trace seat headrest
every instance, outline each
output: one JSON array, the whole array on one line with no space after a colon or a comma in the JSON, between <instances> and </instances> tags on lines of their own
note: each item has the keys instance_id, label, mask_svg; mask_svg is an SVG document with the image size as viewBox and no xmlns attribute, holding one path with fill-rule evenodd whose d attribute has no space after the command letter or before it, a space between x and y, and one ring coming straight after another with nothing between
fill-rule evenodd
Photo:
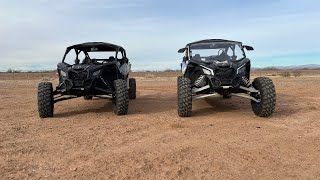
<instances>
[{"instance_id":1,"label":"seat headrest","mask_svg":"<svg viewBox=\"0 0 320 180\"><path fill-rule=\"evenodd\" d=\"M193 58L193 59L197 60L201 60L201 58L200 54L195 54Z\"/></svg>"}]
</instances>

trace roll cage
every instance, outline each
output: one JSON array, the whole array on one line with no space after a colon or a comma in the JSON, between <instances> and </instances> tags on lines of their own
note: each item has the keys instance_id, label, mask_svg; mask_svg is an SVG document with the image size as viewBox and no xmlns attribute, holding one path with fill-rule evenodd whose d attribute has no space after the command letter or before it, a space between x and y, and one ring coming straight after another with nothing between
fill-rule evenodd
<instances>
[{"instance_id":1,"label":"roll cage","mask_svg":"<svg viewBox=\"0 0 320 180\"><path fill-rule=\"evenodd\" d=\"M215 43L228 43L235 44L232 46L227 46L230 47L233 51L234 54L235 46L237 45L239 46L243 53L244 59L246 56L244 49L245 49L249 51L254 50L254 48L250 46L246 45L243 45L242 42L226 40L222 39L205 39L207 40L202 40L190 43L187 44L186 47L182 48L178 50L178 53L185 53L184 59L187 60L191 60L191 49L195 48L196 49L209 49L211 48L206 48L206 44ZM222 47L220 48L226 48L224 47L220 46Z\"/></svg>"},{"instance_id":2,"label":"roll cage","mask_svg":"<svg viewBox=\"0 0 320 180\"><path fill-rule=\"evenodd\" d=\"M76 59L79 59L79 55L82 51L85 55L85 57L91 59L88 53L89 52L115 52L115 59L117 62L118 58L118 54L121 53L122 57L122 59L126 59L128 62L125 49L123 47L113 44L101 42L87 42L89 43L84 43L71 46L66 48L66 50L62 60L62 63L65 63L65 60L67 55L70 51L74 50L74 51L76 55Z\"/></svg>"}]
</instances>

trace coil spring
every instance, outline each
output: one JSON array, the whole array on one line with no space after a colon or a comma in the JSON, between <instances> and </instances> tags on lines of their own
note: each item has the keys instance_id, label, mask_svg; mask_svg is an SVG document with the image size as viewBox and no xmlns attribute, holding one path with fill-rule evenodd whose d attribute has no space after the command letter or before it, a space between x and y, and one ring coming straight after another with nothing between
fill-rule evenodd
<instances>
[{"instance_id":1,"label":"coil spring","mask_svg":"<svg viewBox=\"0 0 320 180\"><path fill-rule=\"evenodd\" d=\"M205 76L201 75L195 82L194 84L196 85L194 86L201 87L205 85Z\"/></svg>"},{"instance_id":2,"label":"coil spring","mask_svg":"<svg viewBox=\"0 0 320 180\"><path fill-rule=\"evenodd\" d=\"M249 79L245 76L243 76L242 79L243 84L245 87L249 87L251 84Z\"/></svg>"}]
</instances>

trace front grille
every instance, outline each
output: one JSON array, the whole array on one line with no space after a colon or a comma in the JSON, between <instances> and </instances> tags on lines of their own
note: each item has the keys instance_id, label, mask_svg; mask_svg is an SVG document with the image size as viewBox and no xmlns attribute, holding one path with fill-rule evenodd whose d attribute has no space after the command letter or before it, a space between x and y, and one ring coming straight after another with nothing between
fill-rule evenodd
<instances>
[{"instance_id":1,"label":"front grille","mask_svg":"<svg viewBox=\"0 0 320 180\"><path fill-rule=\"evenodd\" d=\"M233 87L239 87L241 82L241 78L240 77L236 77L238 78L235 78L232 82Z\"/></svg>"},{"instance_id":2,"label":"front grille","mask_svg":"<svg viewBox=\"0 0 320 180\"><path fill-rule=\"evenodd\" d=\"M84 87L88 87L91 86L92 80L86 80L83 85Z\"/></svg>"},{"instance_id":3,"label":"front grille","mask_svg":"<svg viewBox=\"0 0 320 180\"><path fill-rule=\"evenodd\" d=\"M82 87L83 85L83 81L74 81L74 85L77 87L81 87L80 86Z\"/></svg>"},{"instance_id":4,"label":"front grille","mask_svg":"<svg viewBox=\"0 0 320 180\"><path fill-rule=\"evenodd\" d=\"M221 83L222 82L218 79L214 78L212 78L211 81L212 86L215 88L220 87Z\"/></svg>"},{"instance_id":5,"label":"front grille","mask_svg":"<svg viewBox=\"0 0 320 180\"><path fill-rule=\"evenodd\" d=\"M86 80L88 76L88 72L86 71L70 71L69 78L73 81L82 81Z\"/></svg>"},{"instance_id":6,"label":"front grille","mask_svg":"<svg viewBox=\"0 0 320 180\"><path fill-rule=\"evenodd\" d=\"M65 85L66 87L64 88L68 89L72 87L73 86L72 82L68 81L70 80L65 80Z\"/></svg>"},{"instance_id":7,"label":"front grille","mask_svg":"<svg viewBox=\"0 0 320 180\"><path fill-rule=\"evenodd\" d=\"M215 74L215 76L219 78L220 79L230 79L234 78L235 74L235 70L232 68L228 68L226 69L216 69Z\"/></svg>"}]
</instances>

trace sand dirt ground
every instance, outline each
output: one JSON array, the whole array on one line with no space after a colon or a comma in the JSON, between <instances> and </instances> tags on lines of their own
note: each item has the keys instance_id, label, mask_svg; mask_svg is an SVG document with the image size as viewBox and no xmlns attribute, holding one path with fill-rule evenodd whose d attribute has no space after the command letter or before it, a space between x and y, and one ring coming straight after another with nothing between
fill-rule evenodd
<instances>
[{"instance_id":1,"label":"sand dirt ground","mask_svg":"<svg viewBox=\"0 0 320 180\"><path fill-rule=\"evenodd\" d=\"M137 99L130 102L129 112L127 116L117 117L112 111L112 104L110 100L96 99L88 101L81 98L62 102L55 105L55 117L43 120L38 117L36 97L37 93L37 83L41 80L0 80L0 179L160 179L320 179L320 76L312 77L284 78L274 77L277 93L277 108L273 116L269 118L257 118L252 111L249 100L236 97L225 100L220 97L194 101L192 117L183 119L177 116L176 107L176 77L137 78Z\"/></svg>"}]
</instances>

